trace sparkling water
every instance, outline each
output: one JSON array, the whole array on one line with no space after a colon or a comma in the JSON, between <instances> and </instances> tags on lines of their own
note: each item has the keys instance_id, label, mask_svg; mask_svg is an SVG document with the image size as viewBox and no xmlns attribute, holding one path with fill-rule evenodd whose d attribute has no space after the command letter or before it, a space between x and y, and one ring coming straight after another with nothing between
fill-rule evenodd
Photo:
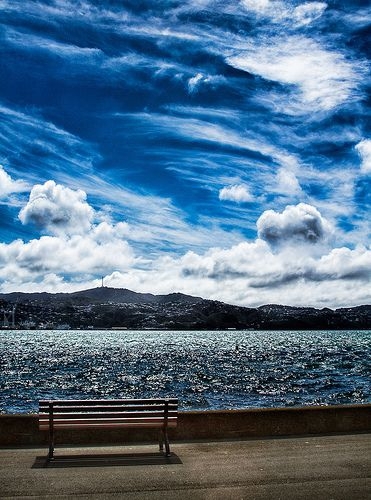
<instances>
[{"instance_id":1,"label":"sparkling water","mask_svg":"<svg viewBox=\"0 0 371 500\"><path fill-rule=\"evenodd\" d=\"M365 403L371 402L370 370L371 366L371 331L184 331L0 331L0 413L34 413L39 399L68 398L112 398L178 396L181 409L219 409Z\"/></svg>"}]
</instances>

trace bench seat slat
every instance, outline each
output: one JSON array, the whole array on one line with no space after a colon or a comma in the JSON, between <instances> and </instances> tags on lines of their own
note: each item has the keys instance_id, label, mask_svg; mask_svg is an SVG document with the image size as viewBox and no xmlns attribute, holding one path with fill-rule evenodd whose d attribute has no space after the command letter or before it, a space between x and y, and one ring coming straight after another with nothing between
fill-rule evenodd
<instances>
[{"instance_id":1,"label":"bench seat slat","mask_svg":"<svg viewBox=\"0 0 371 500\"><path fill-rule=\"evenodd\" d=\"M112 405L90 406L70 406L66 407L55 404L53 404L53 411L61 413L69 413L78 411L83 412L113 412L118 411L135 412L139 412L164 411L166 405L162 405L140 406L140 407L120 405L110 406ZM49 413L49 405L47 406L39 406L39 413ZM168 411L177 411L177 406L172 405L168 405Z\"/></svg>"},{"instance_id":2,"label":"bench seat slat","mask_svg":"<svg viewBox=\"0 0 371 500\"><path fill-rule=\"evenodd\" d=\"M73 419L67 420L61 419L53 420L53 426L55 427L59 425L71 426L71 427L78 423L79 424L90 426L91 425L97 425L100 423L113 423L128 427L129 426L135 423L142 423L150 425L164 425L164 419L157 419L149 418L151 419L134 418L129 420L127 419L123 420L119 419L87 419L79 418L77 419ZM39 422L39 427L49 428L49 420L44 420ZM167 421L168 426L172 425L177 424L177 418L172 418Z\"/></svg>"},{"instance_id":3,"label":"bench seat slat","mask_svg":"<svg viewBox=\"0 0 371 500\"><path fill-rule=\"evenodd\" d=\"M77 422L96 423L104 421L111 421L120 422L124 424L129 424L132 422L141 421L151 423L164 422L164 417L139 417L141 416L127 418L111 417L112 418L107 417L91 418L82 416L75 416L74 418L66 419L63 417L59 417L53 418L53 424L55 425L58 423L62 422L67 424ZM47 419L42 419L39 423L44 423L50 421ZM173 417L167 420L173 420L175 421L177 417Z\"/></svg>"},{"instance_id":4,"label":"bench seat slat","mask_svg":"<svg viewBox=\"0 0 371 500\"><path fill-rule=\"evenodd\" d=\"M126 406L131 405L137 407L143 405L143 406L154 405L163 405L167 401L169 405L173 404L177 405L179 401L175 398L171 398L167 399L165 398L163 399L137 399L139 400L131 399L112 399L90 400L89 399L83 400L40 400L39 403L40 406L48 406L50 402L54 403L61 406L88 406L107 405L111 405Z\"/></svg>"},{"instance_id":5,"label":"bench seat slat","mask_svg":"<svg viewBox=\"0 0 371 500\"><path fill-rule=\"evenodd\" d=\"M101 423L81 424L77 423L72 425L70 424L58 424L54 425L54 430L63 429L69 430L80 429L84 429L115 428L144 428L161 429L164 425L161 423L156 424L141 422L137 423L126 424L116 423ZM168 428L176 428L176 423L169 423ZM49 430L49 426L41 427L40 426L40 430Z\"/></svg>"},{"instance_id":6,"label":"bench seat slat","mask_svg":"<svg viewBox=\"0 0 371 500\"><path fill-rule=\"evenodd\" d=\"M84 406L78 406L62 407L58 405L53 405L53 412L56 413L88 412L90 413L93 412L97 413L100 412L113 412L117 411L130 413L131 412L141 413L148 412L164 412L165 405L148 406L144 407L122 406L94 406L90 407ZM49 406L45 407L39 407L39 413L49 413ZM177 407L168 405L168 411L177 411Z\"/></svg>"},{"instance_id":7,"label":"bench seat slat","mask_svg":"<svg viewBox=\"0 0 371 500\"><path fill-rule=\"evenodd\" d=\"M54 422L53 427L56 429L63 428L76 429L84 427L103 427L101 426L129 428L134 427L147 427L160 428L164 426L164 423L160 421L154 422L148 422L141 420L136 421L138 422L119 422L110 420L94 421L89 420L85 421L80 421L74 422L68 421ZM49 430L49 424L45 423L40 425L39 430ZM167 427L177 427L177 421L171 421L167 423Z\"/></svg>"},{"instance_id":8,"label":"bench seat slat","mask_svg":"<svg viewBox=\"0 0 371 500\"><path fill-rule=\"evenodd\" d=\"M112 420L119 421L125 423L129 423L132 421L138 420L142 421L153 422L160 421L164 423L165 419L160 417L148 417L144 418L139 416L135 417L126 418L114 417L106 417L92 418L89 416L84 417L83 415L77 415L77 416L66 419L62 416L59 416L53 419L54 426L58 422L62 421L67 423L72 422L79 420L89 422L97 422L106 420L107 421ZM39 418L39 425L49 425L49 418ZM171 416L166 420L169 422L173 421L177 421L177 416Z\"/></svg>"},{"instance_id":9,"label":"bench seat slat","mask_svg":"<svg viewBox=\"0 0 371 500\"><path fill-rule=\"evenodd\" d=\"M67 419L71 418L75 418L79 416L87 418L97 418L95 419L104 418L114 417L121 418L128 418L142 416L140 417L146 418L153 417L164 418L164 409L161 411L149 411L133 412L135 411L128 412L124 411L120 412L111 411L93 412L85 412L85 410L81 408L73 412L68 413L62 412L53 409L53 418L63 418ZM49 412L39 413L39 418L49 418ZM168 417L177 415L177 412L173 411L168 411Z\"/></svg>"}]
</instances>

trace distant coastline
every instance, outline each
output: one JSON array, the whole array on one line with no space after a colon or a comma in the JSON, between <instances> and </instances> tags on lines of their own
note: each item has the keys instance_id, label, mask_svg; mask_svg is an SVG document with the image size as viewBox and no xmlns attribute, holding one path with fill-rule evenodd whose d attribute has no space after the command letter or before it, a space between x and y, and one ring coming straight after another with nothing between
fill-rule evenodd
<instances>
[{"instance_id":1,"label":"distant coastline","mask_svg":"<svg viewBox=\"0 0 371 500\"><path fill-rule=\"evenodd\" d=\"M295 307L271 304L254 308L238 306L178 293L163 295L137 293L126 289L102 287L71 293L28 293L16 292L0 295L0 329L55 329L66 330L70 329L157 330L290 330L371 330L371 305L364 305L348 308L331 309L327 308L319 309L308 307Z\"/></svg>"}]
</instances>

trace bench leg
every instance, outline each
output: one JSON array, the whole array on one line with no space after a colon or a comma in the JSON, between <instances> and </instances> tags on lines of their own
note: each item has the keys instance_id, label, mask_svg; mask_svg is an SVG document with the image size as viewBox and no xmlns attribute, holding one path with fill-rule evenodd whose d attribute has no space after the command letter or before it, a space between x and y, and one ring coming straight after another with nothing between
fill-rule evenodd
<instances>
[{"instance_id":1,"label":"bench leg","mask_svg":"<svg viewBox=\"0 0 371 500\"><path fill-rule=\"evenodd\" d=\"M164 444L164 439L163 432L162 428L159 432L159 451L162 452L163 452Z\"/></svg>"},{"instance_id":2,"label":"bench leg","mask_svg":"<svg viewBox=\"0 0 371 500\"><path fill-rule=\"evenodd\" d=\"M165 446L166 454L167 457L170 456L170 448L168 436L167 429L164 429Z\"/></svg>"},{"instance_id":3,"label":"bench leg","mask_svg":"<svg viewBox=\"0 0 371 500\"><path fill-rule=\"evenodd\" d=\"M170 448L168 436L166 427L165 429L161 429L161 430L159 433L159 448L160 452L163 452L164 448L164 443L165 445L166 456L170 456Z\"/></svg>"},{"instance_id":4,"label":"bench leg","mask_svg":"<svg viewBox=\"0 0 371 500\"><path fill-rule=\"evenodd\" d=\"M53 416L54 410L53 405L53 401L49 401L48 407L49 419L49 447L48 460L49 460L53 459L54 445L54 421Z\"/></svg>"},{"instance_id":5,"label":"bench leg","mask_svg":"<svg viewBox=\"0 0 371 500\"><path fill-rule=\"evenodd\" d=\"M49 432L49 447L48 460L49 460L53 459L54 455L53 456L54 450L54 430L52 426Z\"/></svg>"}]
</instances>

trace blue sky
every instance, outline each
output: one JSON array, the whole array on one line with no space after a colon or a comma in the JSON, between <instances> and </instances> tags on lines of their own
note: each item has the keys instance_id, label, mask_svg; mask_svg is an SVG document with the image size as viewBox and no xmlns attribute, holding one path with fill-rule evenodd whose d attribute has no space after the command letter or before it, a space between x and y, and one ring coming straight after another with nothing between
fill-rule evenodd
<instances>
[{"instance_id":1,"label":"blue sky","mask_svg":"<svg viewBox=\"0 0 371 500\"><path fill-rule=\"evenodd\" d=\"M0 291L72 291L100 285L102 275L106 286L122 287L142 292L167 293L177 291L246 306L270 303L338 307L371 303L370 194L371 168L371 86L370 75L371 9L368 1L195 0L191 1L133 0L1 0L0 151Z\"/></svg>"}]
</instances>

